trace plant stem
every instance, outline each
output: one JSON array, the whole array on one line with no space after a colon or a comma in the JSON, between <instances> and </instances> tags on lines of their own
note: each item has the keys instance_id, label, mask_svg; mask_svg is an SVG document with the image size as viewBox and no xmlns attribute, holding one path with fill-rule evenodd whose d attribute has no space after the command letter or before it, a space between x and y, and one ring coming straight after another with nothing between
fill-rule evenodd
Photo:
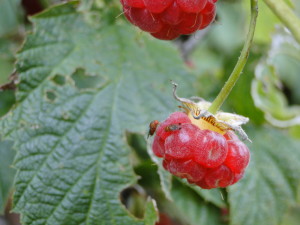
<instances>
[{"instance_id":1,"label":"plant stem","mask_svg":"<svg viewBox=\"0 0 300 225\"><path fill-rule=\"evenodd\" d=\"M256 22L258 14L258 4L257 0L250 0L251 2L251 18L250 25L246 40L240 56L236 65L230 76L220 92L209 108L208 111L213 114L215 114L219 109L226 99L239 78L246 63L249 55L250 49L252 43L256 25Z\"/></svg>"},{"instance_id":2,"label":"plant stem","mask_svg":"<svg viewBox=\"0 0 300 225\"><path fill-rule=\"evenodd\" d=\"M290 31L296 40L300 43L300 18L295 15L295 14L289 6L283 1L285 0L264 0L264 1L273 12L281 21Z\"/></svg>"}]
</instances>

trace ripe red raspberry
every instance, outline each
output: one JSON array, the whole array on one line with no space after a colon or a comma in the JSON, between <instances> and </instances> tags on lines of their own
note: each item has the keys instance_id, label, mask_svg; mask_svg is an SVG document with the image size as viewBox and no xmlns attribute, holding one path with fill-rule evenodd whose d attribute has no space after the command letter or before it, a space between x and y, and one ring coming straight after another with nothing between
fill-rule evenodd
<instances>
[{"instance_id":1,"label":"ripe red raspberry","mask_svg":"<svg viewBox=\"0 0 300 225\"><path fill-rule=\"evenodd\" d=\"M196 151L194 155L194 160L198 163L209 168L214 168L220 166L225 160L227 155L228 149L227 143L225 138L220 134L216 132L208 130L205 130L201 131L199 136L197 139L197 146L196 144L197 149L201 149L201 151Z\"/></svg>"},{"instance_id":2,"label":"ripe red raspberry","mask_svg":"<svg viewBox=\"0 0 300 225\"><path fill-rule=\"evenodd\" d=\"M185 113L180 112L176 112L172 114L167 119L159 125L156 131L156 135L154 138L153 146L152 146L154 154L158 156L159 157L163 157L165 154L165 148L164 144L167 137L172 133L168 131L166 131L166 129L169 125L176 124L191 123L190 119L188 117Z\"/></svg>"},{"instance_id":3,"label":"ripe red raspberry","mask_svg":"<svg viewBox=\"0 0 300 225\"><path fill-rule=\"evenodd\" d=\"M239 141L228 141L228 154L224 164L228 167L235 173L239 173L243 172L244 168L248 165L250 157L250 155L247 147L243 142Z\"/></svg>"},{"instance_id":4,"label":"ripe red raspberry","mask_svg":"<svg viewBox=\"0 0 300 225\"><path fill-rule=\"evenodd\" d=\"M151 35L159 39L166 40L171 40L176 38L182 34L190 34L195 32L195 31L203 29L213 22L216 12L216 8L215 4L218 0L146 0L120 0L123 6L123 10L126 17L130 22L144 31L151 33Z\"/></svg>"},{"instance_id":5,"label":"ripe red raspberry","mask_svg":"<svg viewBox=\"0 0 300 225\"><path fill-rule=\"evenodd\" d=\"M243 177L245 169L249 163L250 155L249 151L246 145L230 130L225 135L202 127L200 122L195 123L184 112L176 112L172 114L163 122L157 128L152 147L154 154L159 157L163 158L163 167L175 176L187 179L189 183L195 184L205 189L221 187L226 187L235 183Z\"/></svg>"},{"instance_id":6,"label":"ripe red raspberry","mask_svg":"<svg viewBox=\"0 0 300 225\"><path fill-rule=\"evenodd\" d=\"M170 215L168 215L164 213L159 213L159 221L157 221L155 225L174 225L174 224L169 216Z\"/></svg>"}]
</instances>

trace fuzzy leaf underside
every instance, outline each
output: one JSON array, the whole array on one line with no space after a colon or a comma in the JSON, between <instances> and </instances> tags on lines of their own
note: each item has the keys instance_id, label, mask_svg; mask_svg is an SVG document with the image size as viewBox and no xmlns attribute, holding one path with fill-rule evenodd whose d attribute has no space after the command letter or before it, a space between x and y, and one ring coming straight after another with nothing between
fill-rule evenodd
<instances>
[{"instance_id":1,"label":"fuzzy leaf underside","mask_svg":"<svg viewBox=\"0 0 300 225\"><path fill-rule=\"evenodd\" d=\"M93 21L90 14L76 11L76 3L67 3L53 8L32 18L35 30L28 36L23 48L18 55L17 70L20 77L17 95L17 103L14 108L1 122L1 129L3 136L14 140L17 153L14 165L18 170L15 181L14 210L21 213L23 224L41 225L46 224L50 225L113 224L127 225L151 223L155 220L152 206L147 208L146 221L138 220L128 214L120 202L119 195L121 190L136 182L129 158L129 151L124 134L126 130L133 132L146 132L148 122L154 119L163 119L175 106L171 93L170 79L188 85L192 84L192 79L184 70L178 54L170 45L143 37L120 22L120 25L102 26L99 21ZM84 89L77 86L75 76L80 72L85 79L98 78Z\"/></svg>"}]
</instances>

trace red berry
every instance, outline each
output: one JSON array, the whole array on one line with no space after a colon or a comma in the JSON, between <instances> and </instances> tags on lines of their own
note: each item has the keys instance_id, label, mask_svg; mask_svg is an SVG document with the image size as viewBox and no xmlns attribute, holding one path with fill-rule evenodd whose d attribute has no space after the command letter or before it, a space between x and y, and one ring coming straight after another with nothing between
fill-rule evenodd
<instances>
[{"instance_id":1,"label":"red berry","mask_svg":"<svg viewBox=\"0 0 300 225\"><path fill-rule=\"evenodd\" d=\"M174 124L182 124L186 123L190 124L191 122L187 115L185 113L179 112L175 112L169 116L169 118L160 124L158 126L156 129L156 135L155 135L152 147L154 154L159 157L163 157L165 154L165 142L166 138L172 134L174 132L170 132L166 131L166 128L171 125Z\"/></svg>"},{"instance_id":2,"label":"red berry","mask_svg":"<svg viewBox=\"0 0 300 225\"><path fill-rule=\"evenodd\" d=\"M235 183L243 177L245 169L249 162L250 154L246 145L231 131L223 135L217 132L209 130L202 130L192 122L186 114L182 112L175 112L159 125L156 131L152 147L154 154L159 157L163 158L163 167L172 174L178 177L187 179L189 183L197 185L204 189L208 189L220 187L226 187Z\"/></svg>"},{"instance_id":3,"label":"red berry","mask_svg":"<svg viewBox=\"0 0 300 225\"><path fill-rule=\"evenodd\" d=\"M183 12L179 7L176 2L175 0L174 3L163 12L160 15L161 20L166 24L175 25L179 23L183 20Z\"/></svg>"},{"instance_id":4,"label":"red berry","mask_svg":"<svg viewBox=\"0 0 300 225\"><path fill-rule=\"evenodd\" d=\"M179 130L168 137L165 141L165 153L167 158L174 158L179 159L186 158L190 159L193 158L194 154L195 147L197 144L197 137L199 132L200 132L199 128L192 124L183 124Z\"/></svg>"},{"instance_id":5,"label":"red berry","mask_svg":"<svg viewBox=\"0 0 300 225\"><path fill-rule=\"evenodd\" d=\"M202 18L202 22L200 27L199 28L199 29L203 29L207 27L209 25L210 25L211 22L214 21L216 14L215 10L214 12L213 10L212 12L207 14L203 14Z\"/></svg>"},{"instance_id":6,"label":"red berry","mask_svg":"<svg viewBox=\"0 0 300 225\"><path fill-rule=\"evenodd\" d=\"M163 213L159 213L159 219L158 223L157 221L155 225L173 225L173 223L171 219L168 215Z\"/></svg>"},{"instance_id":7,"label":"red berry","mask_svg":"<svg viewBox=\"0 0 300 225\"><path fill-rule=\"evenodd\" d=\"M157 129L156 134L162 138L165 142L165 140L168 136L172 134L172 132L168 132L164 129L169 125L176 124L191 123L191 121L185 113L181 112L175 112L170 115L169 118L160 124Z\"/></svg>"},{"instance_id":8,"label":"red berry","mask_svg":"<svg viewBox=\"0 0 300 225\"><path fill-rule=\"evenodd\" d=\"M122 0L121 2L123 1L123 3L121 4L125 5L138 8L142 8L145 7L144 1L143 0Z\"/></svg>"},{"instance_id":9,"label":"red berry","mask_svg":"<svg viewBox=\"0 0 300 225\"><path fill-rule=\"evenodd\" d=\"M210 169L206 174L204 179L209 188L225 187L229 185L233 182L234 178L234 173L227 167L223 165L220 165L222 166L212 169Z\"/></svg>"},{"instance_id":10,"label":"red berry","mask_svg":"<svg viewBox=\"0 0 300 225\"><path fill-rule=\"evenodd\" d=\"M215 2L209 1L208 1L206 5L202 11L200 12L203 14L210 14L215 12L216 7L214 3Z\"/></svg>"},{"instance_id":11,"label":"red berry","mask_svg":"<svg viewBox=\"0 0 300 225\"><path fill-rule=\"evenodd\" d=\"M158 19L145 8L129 8L129 10L128 14L130 18L134 23L134 25L138 26L141 30L153 33L157 32L161 30L163 26L162 22Z\"/></svg>"},{"instance_id":12,"label":"red berry","mask_svg":"<svg viewBox=\"0 0 300 225\"><path fill-rule=\"evenodd\" d=\"M215 14L215 6L216 0L140 0L120 0L123 6L123 10L126 17L130 22L144 31L151 33L151 35L159 39L166 40L171 40L176 38L182 34L190 34L198 30L203 29L209 25L214 20Z\"/></svg>"},{"instance_id":13,"label":"red berry","mask_svg":"<svg viewBox=\"0 0 300 225\"><path fill-rule=\"evenodd\" d=\"M188 13L197 13L204 9L205 6L207 2L207 0L177 0L178 5L183 9L183 11L187 12Z\"/></svg>"},{"instance_id":14,"label":"red berry","mask_svg":"<svg viewBox=\"0 0 300 225\"><path fill-rule=\"evenodd\" d=\"M193 33L198 30L201 25L202 20L202 16L200 13L194 14L195 13L184 14L182 22L179 23L176 27L176 29L179 33L184 34L189 34Z\"/></svg>"},{"instance_id":15,"label":"red berry","mask_svg":"<svg viewBox=\"0 0 300 225\"><path fill-rule=\"evenodd\" d=\"M195 153L195 161L202 165L206 166L204 167L212 168L220 166L225 160L228 152L228 148L226 140L222 135L216 132L208 130L204 130L199 133L199 135L197 139L197 149Z\"/></svg>"},{"instance_id":16,"label":"red berry","mask_svg":"<svg viewBox=\"0 0 300 225\"><path fill-rule=\"evenodd\" d=\"M153 152L156 156L160 157L164 157L165 153L164 141L160 136L156 135L154 138L153 144L152 146Z\"/></svg>"},{"instance_id":17,"label":"red berry","mask_svg":"<svg viewBox=\"0 0 300 225\"><path fill-rule=\"evenodd\" d=\"M172 40L179 36L179 32L178 34L173 27L168 25L164 25L166 26L162 28L161 31L155 33L151 33L152 36L159 39L164 40Z\"/></svg>"},{"instance_id":18,"label":"red berry","mask_svg":"<svg viewBox=\"0 0 300 225\"><path fill-rule=\"evenodd\" d=\"M206 183L205 179L201 179L203 180L197 182L196 185L197 185L203 189L211 189L211 187Z\"/></svg>"},{"instance_id":19,"label":"red berry","mask_svg":"<svg viewBox=\"0 0 300 225\"><path fill-rule=\"evenodd\" d=\"M234 173L241 173L246 168L248 164L250 159L250 155L249 151L247 147L243 142L234 140L236 141L228 141L228 154L224 164L225 165L231 169Z\"/></svg>"},{"instance_id":20,"label":"red berry","mask_svg":"<svg viewBox=\"0 0 300 225\"><path fill-rule=\"evenodd\" d=\"M166 8L172 4L173 0L144 0L145 5L148 10L153 13L159 13L163 12Z\"/></svg>"},{"instance_id":21,"label":"red berry","mask_svg":"<svg viewBox=\"0 0 300 225\"><path fill-rule=\"evenodd\" d=\"M236 183L244 176L244 172L240 172L242 173L238 173L234 174L234 179L232 183L230 184L232 185Z\"/></svg>"},{"instance_id":22,"label":"red berry","mask_svg":"<svg viewBox=\"0 0 300 225\"><path fill-rule=\"evenodd\" d=\"M182 178L187 178L189 182L194 183L198 182L199 181L203 178L205 174L207 169L206 168L199 165L192 160L178 160L174 159L170 160L164 159L163 164L164 168L174 175L179 177Z\"/></svg>"}]
</instances>

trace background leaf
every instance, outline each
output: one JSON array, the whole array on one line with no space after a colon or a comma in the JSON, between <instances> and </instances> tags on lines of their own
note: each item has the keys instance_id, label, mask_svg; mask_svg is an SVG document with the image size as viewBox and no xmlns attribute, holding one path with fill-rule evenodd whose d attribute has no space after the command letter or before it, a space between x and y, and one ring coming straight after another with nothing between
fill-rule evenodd
<instances>
[{"instance_id":1,"label":"background leaf","mask_svg":"<svg viewBox=\"0 0 300 225\"><path fill-rule=\"evenodd\" d=\"M298 86L299 82L300 59L299 55L300 51L300 45L294 40L290 34L282 30L278 30L278 33L273 38L272 46L269 52L267 59L261 61L257 66L255 74L255 78L252 83L252 95L256 106L264 112L266 118L272 125L280 127L292 127L300 124L300 94Z\"/></svg>"},{"instance_id":2,"label":"background leaf","mask_svg":"<svg viewBox=\"0 0 300 225\"><path fill-rule=\"evenodd\" d=\"M128 156L129 152L124 135L126 130L133 132L145 132L150 120L165 118L171 108L175 108L175 101L172 100L170 78L181 84L184 80L183 90L192 92L193 88L187 88L193 81L193 77L185 72L179 58L177 51L168 44L143 37L124 25L101 26L93 21L88 13L80 13L76 11L76 4L68 3L51 9L31 19L35 24L34 32L28 36L23 48L18 57L17 67L21 81L18 86L16 108L1 121L3 135L16 141L15 146L18 152L14 165L18 170L16 177L16 190L14 198L15 211L22 213L23 224L123 224L145 224L127 214L119 199L119 191L136 181ZM97 77L97 82L90 86L79 87L73 77L79 74L88 78Z\"/></svg>"},{"instance_id":3,"label":"background leaf","mask_svg":"<svg viewBox=\"0 0 300 225\"><path fill-rule=\"evenodd\" d=\"M276 225L281 221L286 209L291 203L295 203L297 195L297 191L300 177L299 172L300 168L299 159L300 161L299 141L292 140L284 133L270 128L252 129L248 134L252 138L253 144L249 144L251 155L251 159L249 167L247 168L246 175L241 181L229 188L229 197L231 221L231 225L255 225L259 224L270 225Z\"/></svg>"},{"instance_id":4,"label":"background leaf","mask_svg":"<svg viewBox=\"0 0 300 225\"><path fill-rule=\"evenodd\" d=\"M4 142L0 142L0 214L3 213L4 208L12 187L14 174L15 174L15 170L9 167L12 164L15 153L12 149L12 142L6 141L2 141Z\"/></svg>"},{"instance_id":5,"label":"background leaf","mask_svg":"<svg viewBox=\"0 0 300 225\"><path fill-rule=\"evenodd\" d=\"M191 225L217 225L221 224L221 214L220 209L218 209L212 205L204 202L198 195L189 188L185 186L177 181L174 184L171 192L173 197L175 206L179 209L180 217L186 222Z\"/></svg>"},{"instance_id":6,"label":"background leaf","mask_svg":"<svg viewBox=\"0 0 300 225\"><path fill-rule=\"evenodd\" d=\"M147 150L147 151L151 159L157 166L157 172L159 176L160 180L161 187L166 197L170 200L172 200L171 194L172 182L172 175L167 171L163 168L162 163L163 160L154 155L152 148L153 137L148 141Z\"/></svg>"},{"instance_id":7,"label":"background leaf","mask_svg":"<svg viewBox=\"0 0 300 225\"><path fill-rule=\"evenodd\" d=\"M0 37L5 36L12 32L14 32L17 28L19 24L19 18L21 14L20 11L20 0L1 0L0 3Z\"/></svg>"}]
</instances>

